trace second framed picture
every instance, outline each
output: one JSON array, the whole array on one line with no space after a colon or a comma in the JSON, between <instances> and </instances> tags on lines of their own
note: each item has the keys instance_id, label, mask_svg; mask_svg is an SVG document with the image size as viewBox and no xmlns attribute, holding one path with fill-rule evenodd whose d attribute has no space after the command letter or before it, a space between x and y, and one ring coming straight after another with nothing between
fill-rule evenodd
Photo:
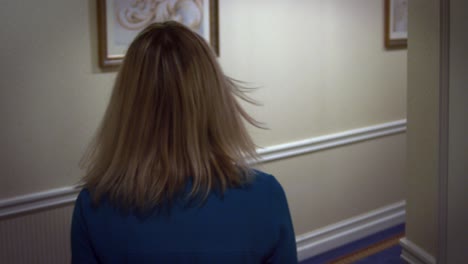
<instances>
[{"instance_id":1,"label":"second framed picture","mask_svg":"<svg viewBox=\"0 0 468 264\"><path fill-rule=\"evenodd\" d=\"M125 55L126 50L138 33L151 23L172 20L180 22L199 34L207 40L211 45L216 54L219 54L218 17L218 0L97 0L98 6L98 28L99 50L99 63L101 67L110 67L117 66L121 64Z\"/></svg>"},{"instance_id":2,"label":"second framed picture","mask_svg":"<svg viewBox=\"0 0 468 264\"><path fill-rule=\"evenodd\" d=\"M407 48L408 28L408 0L385 0L385 47L388 49L403 48Z\"/></svg>"}]
</instances>

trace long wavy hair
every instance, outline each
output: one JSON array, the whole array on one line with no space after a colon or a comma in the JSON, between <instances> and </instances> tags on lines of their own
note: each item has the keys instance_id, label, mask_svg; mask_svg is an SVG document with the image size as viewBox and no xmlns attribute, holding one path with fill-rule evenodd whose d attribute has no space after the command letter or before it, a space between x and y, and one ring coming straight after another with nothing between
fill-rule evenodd
<instances>
[{"instance_id":1,"label":"long wavy hair","mask_svg":"<svg viewBox=\"0 0 468 264\"><path fill-rule=\"evenodd\" d=\"M213 51L203 38L177 22L154 23L141 32L130 45L115 81L111 98L104 117L96 135L82 161L87 173L83 179L85 187L89 189L96 204L105 195L110 201L127 208L147 209L171 200L184 189L188 181L192 183L189 197L202 197L204 201L211 191L220 190L222 194L228 188L241 186L251 180L252 174L249 168L248 161L257 159L255 146L245 127L244 121L258 127L262 126L243 110L236 97L254 103L245 94L245 89L237 82L225 76Z\"/></svg>"}]
</instances>

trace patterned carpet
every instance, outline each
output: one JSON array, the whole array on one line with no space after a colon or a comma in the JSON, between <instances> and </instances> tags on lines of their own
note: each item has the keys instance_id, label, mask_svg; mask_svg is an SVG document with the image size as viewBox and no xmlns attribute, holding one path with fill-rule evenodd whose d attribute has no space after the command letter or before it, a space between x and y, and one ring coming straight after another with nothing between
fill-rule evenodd
<instances>
[{"instance_id":1,"label":"patterned carpet","mask_svg":"<svg viewBox=\"0 0 468 264\"><path fill-rule=\"evenodd\" d=\"M320 264L324 263L337 264L347 264L351 263L366 264L404 264L405 262L400 258L401 248L398 241L404 236L404 224L401 224L356 241L338 248L303 261L299 264Z\"/></svg>"}]
</instances>

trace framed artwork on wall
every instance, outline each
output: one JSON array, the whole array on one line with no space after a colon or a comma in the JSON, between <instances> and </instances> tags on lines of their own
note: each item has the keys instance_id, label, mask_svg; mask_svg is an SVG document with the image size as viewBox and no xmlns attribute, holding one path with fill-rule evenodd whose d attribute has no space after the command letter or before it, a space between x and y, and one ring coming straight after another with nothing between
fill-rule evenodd
<instances>
[{"instance_id":1,"label":"framed artwork on wall","mask_svg":"<svg viewBox=\"0 0 468 264\"><path fill-rule=\"evenodd\" d=\"M139 32L151 23L172 20L178 21L192 29L206 39L211 45L216 54L219 54L218 25L218 0L97 0L98 24L99 58L99 65L104 68L121 65L126 51L129 45Z\"/></svg>"},{"instance_id":2,"label":"framed artwork on wall","mask_svg":"<svg viewBox=\"0 0 468 264\"><path fill-rule=\"evenodd\" d=\"M407 48L408 28L408 0L385 0L385 47L388 49L403 48Z\"/></svg>"}]
</instances>

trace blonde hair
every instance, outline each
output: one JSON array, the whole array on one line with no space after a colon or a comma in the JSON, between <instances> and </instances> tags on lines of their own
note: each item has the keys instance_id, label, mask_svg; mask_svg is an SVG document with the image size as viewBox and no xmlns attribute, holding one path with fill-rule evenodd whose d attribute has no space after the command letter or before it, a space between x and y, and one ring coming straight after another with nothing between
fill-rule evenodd
<instances>
[{"instance_id":1,"label":"blonde hair","mask_svg":"<svg viewBox=\"0 0 468 264\"><path fill-rule=\"evenodd\" d=\"M252 102L245 94L245 90L231 79L224 75L215 55L203 38L177 22L154 23L141 32L131 44L117 76L110 101L100 127L82 163L87 170L84 180L84 186L90 190L94 201L98 203L104 195L111 201L126 208L132 207L147 209L161 204L167 200L171 201L186 185L189 180L193 183L189 197L197 197L201 195L204 201L212 190L220 190L222 194L227 188L238 187L248 182L252 178L247 160L255 160L257 156L254 144L245 127L243 120L260 128L260 124L245 112L235 97Z\"/></svg>"}]
</instances>

